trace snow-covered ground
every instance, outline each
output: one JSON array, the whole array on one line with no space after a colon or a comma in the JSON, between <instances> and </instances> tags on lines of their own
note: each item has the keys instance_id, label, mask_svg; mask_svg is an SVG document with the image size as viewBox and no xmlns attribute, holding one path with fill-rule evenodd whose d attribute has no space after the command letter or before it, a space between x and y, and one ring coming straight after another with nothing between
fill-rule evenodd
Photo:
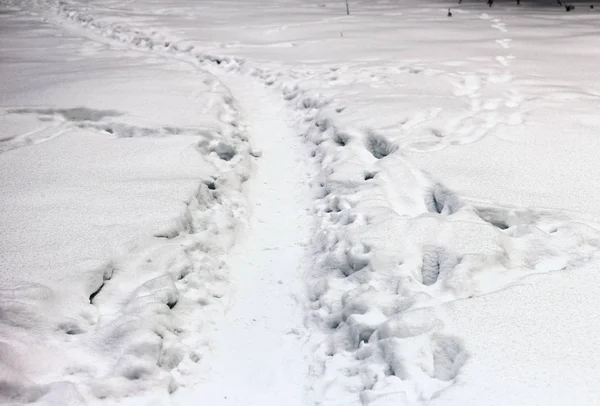
<instances>
[{"instance_id":1,"label":"snow-covered ground","mask_svg":"<svg viewBox=\"0 0 600 406\"><path fill-rule=\"evenodd\" d=\"M86 399L113 399L145 392L163 405L178 383L171 375L172 368L198 362L208 342L202 338L211 330L211 320L221 317L229 288L227 272L222 257L234 241L237 224L246 217L247 203L240 185L252 173L249 146L232 96L216 77L179 62L112 48L72 34L26 13L8 10L0 14L2 21L2 97L1 212L1 350L2 399L19 403L80 404Z\"/></svg>"},{"instance_id":2,"label":"snow-covered ground","mask_svg":"<svg viewBox=\"0 0 600 406\"><path fill-rule=\"evenodd\" d=\"M347 17L344 2L284 0L214 1L4 1L0 10L1 88L0 145L2 225L0 357L2 364L0 399L15 403L70 404L359 405L587 405L600 403L600 342L594 300L600 291L600 226L597 194L600 88L595 78L600 43L598 10L580 2L571 13L552 3L496 3L490 8L482 2L351 1Z\"/></svg>"}]
</instances>

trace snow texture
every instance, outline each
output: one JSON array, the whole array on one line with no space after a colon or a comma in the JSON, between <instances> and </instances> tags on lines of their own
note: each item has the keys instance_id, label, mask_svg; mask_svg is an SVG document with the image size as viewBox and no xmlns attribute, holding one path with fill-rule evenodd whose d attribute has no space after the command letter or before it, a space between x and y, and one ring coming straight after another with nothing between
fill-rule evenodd
<instances>
[{"instance_id":1,"label":"snow texture","mask_svg":"<svg viewBox=\"0 0 600 406\"><path fill-rule=\"evenodd\" d=\"M212 320L221 317L229 287L223 256L234 242L239 221L246 216L247 202L240 188L251 172L250 149L232 96L217 78L205 72L196 72L181 63L153 60L145 56L109 50L95 51L103 46L66 34L24 13L12 11L0 15L3 28L11 33L3 38L3 77L20 80L2 80L3 138L0 165L3 175L0 196L1 217L0 300L1 373L0 398L3 402L74 405L105 399L118 399L143 393L163 405L182 379L175 378L198 363L208 348L202 338L209 335ZM51 60L40 49L54 49Z\"/></svg>"},{"instance_id":2,"label":"snow texture","mask_svg":"<svg viewBox=\"0 0 600 406\"><path fill-rule=\"evenodd\" d=\"M182 1L173 5L149 1L28 4L57 25L90 39L85 60L110 60L112 78L124 58L143 58L144 64L130 62L136 74L181 60L200 68L199 89L211 82L210 95L221 133L195 133L194 117L185 125L138 123L121 98L105 104L24 105L32 96L16 88L2 93L18 95L4 102L3 128L21 129L34 116L46 129L7 136L2 173L16 172L27 162L27 169L7 176L3 186L6 241L16 245L21 226L28 241L49 241L36 233L51 231L60 248L45 251L62 257L45 259L39 247L34 258L24 259L25 244L17 245L0 269L21 269L26 288L3 275L11 314L22 314L3 329L10 347L2 351L10 402L61 399L123 399L126 395L165 404L177 383L183 386L172 398L179 405L222 396L228 382L238 404L282 404L278 386L258 402L256 384L277 356L297 351L307 357L308 376L298 379L304 365L294 357L289 394L306 385L308 405L471 405L596 404L600 396L596 383L600 345L595 333L600 321L592 310L597 293L600 238L594 181L600 174L595 154L600 90L594 80L595 14L511 6L484 9L482 4L461 4L448 19L446 3L355 2L351 16L344 16L342 3L227 1L199 6ZM207 375L208 389L185 376L202 357L201 337L220 336L182 321L203 320L228 333L214 344L234 347L261 336L258 330L210 316L212 297L229 297L224 253L232 244L237 219L248 216L240 184L250 176L249 159L262 154L247 145L246 125L238 119L237 94L261 130L289 132L282 123L267 125L269 114L288 121L310 148L314 223L308 263L302 266L307 292L298 304L305 312L304 344L292 342L292 349L270 354L275 346L251 346L258 356L211 356L220 377ZM74 203L72 213L88 213L83 219L52 212L46 199L36 200L40 185L86 201L105 201L75 189L91 177L78 174L71 184L63 179L74 168L87 168L92 159L84 154L91 142L99 152L123 133L133 144L107 150L112 162L103 171L131 171L137 182L136 165L114 166L134 154L146 170L157 150L143 144L162 140L176 150L182 137L198 137L194 151L205 178L178 216L167 210L172 204L122 214L128 220L154 212L147 222L128 224L122 234L60 231L59 226L94 227L84 223L102 217ZM255 252L276 239L252 225L248 235L259 240L240 244L253 260L232 258L233 264L261 270L266 257ZM121 248L135 237L137 243L124 254L86 255L84 247L99 247L93 241L66 250L85 237L102 235ZM269 158L275 167L264 166L256 175L294 185L286 194L301 190L298 173ZM69 378L51 365L69 364L62 352L79 361L84 377ZM63 141L72 150L80 139L87 140L75 162L56 159ZM266 219L272 234L286 236L303 221L293 216L285 233L272 226L286 221L281 215ZM167 218L175 218L141 243L140 230ZM167 148L159 153L169 170L185 170ZM11 10L0 18L22 25L34 17ZM82 267L82 258L115 257L108 265ZM88 297L94 316L82 323L80 296ZM42 210L57 224L40 224L25 215ZM171 184L160 193L169 201L188 186ZM284 192L258 189L278 196L265 199L273 210L284 201ZM282 142L281 156L296 159L303 151ZM240 301L266 311L269 305L239 293ZM271 90L243 83L256 80L281 94L280 102L267 97ZM302 255L296 250L271 259L298 262ZM29 170L32 161L39 165L40 156L49 158L43 172ZM57 271L26 263L36 260L61 265ZM53 352L41 347L35 337L49 336ZM68 325L50 315L69 315L80 324ZM223 369L235 368L235 360L245 365L228 379ZM249 90L272 109L253 106ZM233 309L231 314L247 323L250 313ZM47 367L30 362L56 354ZM273 307L284 303L287 296L273 294ZM61 342L60 332L80 339ZM228 83L231 93L222 88L215 76ZM30 288L49 285L46 295ZM254 282L240 275L246 290ZM23 183L37 186L23 191Z\"/></svg>"}]
</instances>

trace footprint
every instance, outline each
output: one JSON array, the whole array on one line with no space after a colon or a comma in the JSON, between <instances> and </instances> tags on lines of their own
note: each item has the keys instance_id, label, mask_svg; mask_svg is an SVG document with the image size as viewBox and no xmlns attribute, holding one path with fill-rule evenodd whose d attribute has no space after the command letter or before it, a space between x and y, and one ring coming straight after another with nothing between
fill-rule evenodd
<instances>
[{"instance_id":1,"label":"footprint","mask_svg":"<svg viewBox=\"0 0 600 406\"><path fill-rule=\"evenodd\" d=\"M433 285L438 279L440 271L440 257L437 247L424 247L423 254L421 270L422 279L422 283L427 286Z\"/></svg>"},{"instance_id":2,"label":"footprint","mask_svg":"<svg viewBox=\"0 0 600 406\"><path fill-rule=\"evenodd\" d=\"M508 31L505 24L500 22L496 22L498 23L492 24L492 27L502 32L508 32Z\"/></svg>"},{"instance_id":3,"label":"footprint","mask_svg":"<svg viewBox=\"0 0 600 406\"><path fill-rule=\"evenodd\" d=\"M496 44L497 43L502 47L506 49L510 48L510 43L512 40L507 38L505 39L500 39L496 40Z\"/></svg>"},{"instance_id":4,"label":"footprint","mask_svg":"<svg viewBox=\"0 0 600 406\"><path fill-rule=\"evenodd\" d=\"M383 136L374 132L370 131L369 132L366 139L366 148L376 159L380 159L384 158L397 150L397 146L388 140Z\"/></svg>"},{"instance_id":5,"label":"footprint","mask_svg":"<svg viewBox=\"0 0 600 406\"><path fill-rule=\"evenodd\" d=\"M439 184L435 184L424 197L426 206L429 212L445 215L450 215L454 213L458 210L459 203L456 198L456 197L449 189Z\"/></svg>"},{"instance_id":6,"label":"footprint","mask_svg":"<svg viewBox=\"0 0 600 406\"><path fill-rule=\"evenodd\" d=\"M509 62L506 57L502 56L496 56L495 58L497 62L501 65L505 67L507 67L509 66Z\"/></svg>"},{"instance_id":7,"label":"footprint","mask_svg":"<svg viewBox=\"0 0 600 406\"><path fill-rule=\"evenodd\" d=\"M480 207L476 209L476 214L484 221L501 230L505 230L510 227L509 220L509 214L506 210L490 208Z\"/></svg>"},{"instance_id":8,"label":"footprint","mask_svg":"<svg viewBox=\"0 0 600 406\"><path fill-rule=\"evenodd\" d=\"M460 369L464 364L468 357L468 355L464 348L463 342L458 338L449 336L445 336L438 334L432 334L432 350L434 369L433 377L443 381L451 381L456 377Z\"/></svg>"}]
</instances>

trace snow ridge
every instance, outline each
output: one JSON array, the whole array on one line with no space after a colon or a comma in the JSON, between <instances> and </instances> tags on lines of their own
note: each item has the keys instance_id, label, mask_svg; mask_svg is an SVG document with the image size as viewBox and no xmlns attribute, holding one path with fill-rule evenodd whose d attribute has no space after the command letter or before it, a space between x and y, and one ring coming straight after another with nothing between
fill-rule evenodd
<instances>
[{"instance_id":1,"label":"snow ridge","mask_svg":"<svg viewBox=\"0 0 600 406\"><path fill-rule=\"evenodd\" d=\"M316 261L309 285L309 323L315 330L311 341L316 353L314 397L323 405L346 404L381 405L389 404L416 405L432 399L449 386L460 382L460 371L469 361L468 349L461 338L445 334L442 304L496 291L534 273L563 270L591 259L600 247L600 235L596 229L567 214L527 208L499 207L487 202L476 202L452 192L411 163L394 141L374 129L343 128L336 117L346 108L339 101L323 98L313 89L303 86L286 72L252 67L241 59L207 55L192 47L180 48L175 41L122 26L102 23L61 1L57 12L60 17L76 22L93 33L142 49L189 60L213 71L217 68L256 76L266 85L279 88L303 130L303 137L313 145L312 155L321 169L313 184L318 197L314 206L319 228L312 243Z\"/></svg>"}]
</instances>

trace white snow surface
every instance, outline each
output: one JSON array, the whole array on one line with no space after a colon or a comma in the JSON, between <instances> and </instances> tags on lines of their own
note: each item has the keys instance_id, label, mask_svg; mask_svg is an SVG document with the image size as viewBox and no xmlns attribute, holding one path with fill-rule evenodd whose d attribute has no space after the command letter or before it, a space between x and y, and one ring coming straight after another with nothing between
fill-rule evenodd
<instances>
[{"instance_id":1,"label":"white snow surface","mask_svg":"<svg viewBox=\"0 0 600 406\"><path fill-rule=\"evenodd\" d=\"M251 174L250 150L231 95L216 77L181 63L130 52L115 51L42 22L22 12L10 11L0 14L5 35L2 42L2 133L1 232L0 283L1 400L9 402L72 405L145 393L156 404L164 404L179 382L172 377L171 369L197 363L207 345L202 339L214 318L199 315L221 314L229 286L222 256L234 242L237 220L243 218L248 207L240 185ZM52 49L51 58L42 53Z\"/></svg>"},{"instance_id":2,"label":"white snow surface","mask_svg":"<svg viewBox=\"0 0 600 406\"><path fill-rule=\"evenodd\" d=\"M589 405L599 403L600 343L594 300L600 291L598 197L593 184L600 176L597 160L600 92L596 79L598 11L581 2L569 13L554 4L474 3L406 1L350 1L351 15L345 16L345 2L284 0L236 1L5 1L1 13L1 117L2 213L0 399L15 403L61 404L408 405Z\"/></svg>"},{"instance_id":3,"label":"white snow surface","mask_svg":"<svg viewBox=\"0 0 600 406\"><path fill-rule=\"evenodd\" d=\"M228 257L234 283L233 303L215 336L216 348L214 354L206 358L207 371L204 378L196 386L179 390L173 395L173 405L194 405L200 401L213 405L238 405L259 406L273 404L306 405L308 401L308 367L305 358L307 333L303 324L304 296L304 280L310 260L305 249L309 244L312 225L308 181L312 167L304 158L307 154L305 146L298 142L297 136L285 123L285 112L276 94L257 95L264 93L259 84L248 85L246 80L235 75L227 75L222 78L230 89L235 89L237 100L248 108L245 118L253 145L261 154L252 177L248 182L248 195L252 208L252 217L243 235ZM281 150L293 153L292 158Z\"/></svg>"}]
</instances>

